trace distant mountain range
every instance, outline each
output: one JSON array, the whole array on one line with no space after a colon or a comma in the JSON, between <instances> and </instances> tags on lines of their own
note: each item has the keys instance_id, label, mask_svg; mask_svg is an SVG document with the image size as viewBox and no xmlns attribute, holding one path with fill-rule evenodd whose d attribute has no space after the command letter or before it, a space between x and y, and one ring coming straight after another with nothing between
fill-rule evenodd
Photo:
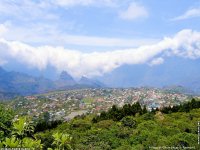
<instances>
[{"instance_id":1,"label":"distant mountain range","mask_svg":"<svg viewBox=\"0 0 200 150\"><path fill-rule=\"evenodd\" d=\"M129 65L125 65L121 66L110 72L106 73L101 76L90 79L84 76L77 81L68 73L64 71L58 76L53 68L47 69L41 72L34 70L25 71L26 69L25 67L21 67L20 73L17 71L7 71L0 67L0 99L3 97L10 97L13 95L25 95L36 94L56 90L61 90L79 88L90 88L109 87L118 88L141 87L150 87L163 88L168 91L190 94L196 94L200 95L200 59L189 60L183 59L174 58L170 58L161 65L151 66L147 64ZM41 75L46 77L35 77ZM50 78L51 75L56 77ZM9 68L9 66L5 66L5 68Z\"/></svg>"},{"instance_id":2,"label":"distant mountain range","mask_svg":"<svg viewBox=\"0 0 200 150\"><path fill-rule=\"evenodd\" d=\"M125 88L130 87L151 87L162 88L164 87L173 90L177 91L181 91L184 93L189 93L196 94L200 95L200 59L188 60L184 59L172 58L168 58L164 63L160 65L150 66L148 64L126 65L121 66L118 68L97 78L100 81L104 83L110 87L121 87Z\"/></svg>"},{"instance_id":3,"label":"distant mountain range","mask_svg":"<svg viewBox=\"0 0 200 150\"><path fill-rule=\"evenodd\" d=\"M61 73L59 79L55 81L50 80L43 77L34 77L23 73L15 72L13 71L9 72L0 67L0 99L7 98L12 98L13 96L20 95L26 95L37 94L54 90L59 90L77 88L82 88L87 87L98 88L103 86L103 84L99 82L91 80L91 79L84 77L81 78L80 81L75 81L71 75L64 71Z\"/></svg>"}]
</instances>

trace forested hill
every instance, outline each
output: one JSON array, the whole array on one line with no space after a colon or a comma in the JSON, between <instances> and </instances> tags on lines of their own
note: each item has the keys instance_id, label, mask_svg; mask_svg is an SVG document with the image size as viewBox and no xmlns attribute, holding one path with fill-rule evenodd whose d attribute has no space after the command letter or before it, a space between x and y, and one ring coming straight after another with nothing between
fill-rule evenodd
<instances>
[{"instance_id":1,"label":"forested hill","mask_svg":"<svg viewBox=\"0 0 200 150\"><path fill-rule=\"evenodd\" d=\"M64 149L87 150L102 150L100 149L109 150L113 149L122 150L145 150L158 148L173 149L200 149L200 145L197 144L198 136L197 124L200 119L200 101L193 99L188 102L175 107L166 107L160 110L158 109L149 112L138 103L131 105L125 105L121 108L114 106L108 111L96 116L95 114L79 116L68 122L50 122L45 114L38 119L40 120L31 120L31 118L25 117L21 117L13 122L14 112L2 105L0 108L0 147L28 147L38 149L59 149L64 150Z\"/></svg>"}]
</instances>

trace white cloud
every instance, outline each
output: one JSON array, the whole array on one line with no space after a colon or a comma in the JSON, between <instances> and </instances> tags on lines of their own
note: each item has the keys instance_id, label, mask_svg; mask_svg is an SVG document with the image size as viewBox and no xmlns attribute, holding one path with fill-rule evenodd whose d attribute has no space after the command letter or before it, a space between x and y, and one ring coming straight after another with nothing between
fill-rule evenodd
<instances>
[{"instance_id":1,"label":"white cloud","mask_svg":"<svg viewBox=\"0 0 200 150\"><path fill-rule=\"evenodd\" d=\"M46 46L35 47L25 44L21 42L14 41L0 40L0 59L5 60L14 60L20 63L26 64L26 65L40 69L45 69L49 65L55 67L59 71L66 70L75 77L79 77L83 75L88 76L92 76L101 75L107 73L124 64L139 64L151 62L157 63L162 62L162 59L152 60L159 55L162 55L162 57L167 57L165 53L167 52L169 56L175 56L188 58L195 59L200 58L200 32L189 30L182 30L173 37L169 38L165 38L161 41L156 44L143 46L137 48L120 50L113 51L99 52L85 53L68 49L62 47L58 47Z\"/></svg>"},{"instance_id":2,"label":"white cloud","mask_svg":"<svg viewBox=\"0 0 200 150\"><path fill-rule=\"evenodd\" d=\"M96 0L55 0L55 2L53 2L61 6L68 6L81 5L85 6L93 4Z\"/></svg>"},{"instance_id":3,"label":"white cloud","mask_svg":"<svg viewBox=\"0 0 200 150\"><path fill-rule=\"evenodd\" d=\"M15 25L7 23L9 25L0 24L0 30L0 32L2 27L2 37L3 37L8 40L16 40L27 43L33 43L41 45L41 44L45 43L49 43L52 45L66 45L85 46L106 47L137 47L146 44L153 44L159 41L158 39L147 39L149 38L133 39L114 38L108 37L89 36L83 35L73 35L61 32L54 27L45 24L45 25L41 24L37 24L31 27L30 31L30 27L26 28L22 27L24 28L16 27ZM68 25L70 29L70 27L72 25ZM1 37L1 32L0 35ZM58 35L59 32L59 37Z\"/></svg>"},{"instance_id":4,"label":"white cloud","mask_svg":"<svg viewBox=\"0 0 200 150\"><path fill-rule=\"evenodd\" d=\"M0 59L0 66L2 66L6 64L8 62L2 59Z\"/></svg>"},{"instance_id":5,"label":"white cloud","mask_svg":"<svg viewBox=\"0 0 200 150\"><path fill-rule=\"evenodd\" d=\"M72 35L63 35L61 39L59 39L63 41L63 43L68 44L80 45L87 46L92 46L115 47L133 47L140 46L146 44L150 44L154 43L158 41L157 39L130 39L114 38L100 37L90 36Z\"/></svg>"},{"instance_id":6,"label":"white cloud","mask_svg":"<svg viewBox=\"0 0 200 150\"><path fill-rule=\"evenodd\" d=\"M58 19L60 17L56 14L54 14L51 10L56 6L54 6L49 2L51 1L44 1L38 0L40 1L28 0L22 0L18 1L10 0L3 0L1 1L0 2L0 12L2 16L11 16L13 21L14 20L17 19L21 21L27 21L25 22L36 20L45 20L45 21Z\"/></svg>"},{"instance_id":7,"label":"white cloud","mask_svg":"<svg viewBox=\"0 0 200 150\"><path fill-rule=\"evenodd\" d=\"M8 30L6 26L7 25L1 24L0 25L0 36L3 36Z\"/></svg>"},{"instance_id":8,"label":"white cloud","mask_svg":"<svg viewBox=\"0 0 200 150\"><path fill-rule=\"evenodd\" d=\"M53 3L59 6L66 7L70 7L78 5L81 6L87 6L94 5L99 6L103 5L108 6L115 6L114 0L56 0L54 1L53 2Z\"/></svg>"},{"instance_id":9,"label":"white cloud","mask_svg":"<svg viewBox=\"0 0 200 150\"><path fill-rule=\"evenodd\" d=\"M135 20L135 19L148 17L148 13L145 7L137 3L133 2L132 2L127 9L128 10L122 11L120 12L119 15L120 18L126 20Z\"/></svg>"},{"instance_id":10,"label":"white cloud","mask_svg":"<svg viewBox=\"0 0 200 150\"><path fill-rule=\"evenodd\" d=\"M150 63L150 66L159 65L163 63L164 61L165 60L161 57L153 59Z\"/></svg>"},{"instance_id":11,"label":"white cloud","mask_svg":"<svg viewBox=\"0 0 200 150\"><path fill-rule=\"evenodd\" d=\"M192 18L196 17L200 17L200 8L195 8L187 10L184 14L179 16L172 19L171 18L172 21L183 20Z\"/></svg>"}]
</instances>

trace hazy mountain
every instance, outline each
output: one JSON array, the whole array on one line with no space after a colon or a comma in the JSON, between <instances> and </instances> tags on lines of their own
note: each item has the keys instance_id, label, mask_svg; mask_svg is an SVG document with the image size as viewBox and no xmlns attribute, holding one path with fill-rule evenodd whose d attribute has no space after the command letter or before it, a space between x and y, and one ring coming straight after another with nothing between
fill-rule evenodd
<instances>
[{"instance_id":1,"label":"hazy mountain","mask_svg":"<svg viewBox=\"0 0 200 150\"><path fill-rule=\"evenodd\" d=\"M43 92L54 89L54 82L50 80L46 79L42 77L38 77L38 78L27 75L23 73L15 72L8 72L4 70L1 67L0 72L0 90L1 92L16 93L24 95L30 94L34 94Z\"/></svg>"},{"instance_id":2,"label":"hazy mountain","mask_svg":"<svg viewBox=\"0 0 200 150\"><path fill-rule=\"evenodd\" d=\"M22 73L12 71L10 72L5 71L4 69L0 67L0 99L6 98L10 98L17 95L28 95L41 93L53 90L67 89L71 88L75 88L94 87L99 87L102 85L101 84L91 80L87 78L82 78L81 82L78 82L78 83L74 80L72 76L71 76L66 72L62 72L60 75L59 79L55 81L50 80L43 77L35 77Z\"/></svg>"},{"instance_id":3,"label":"hazy mountain","mask_svg":"<svg viewBox=\"0 0 200 150\"><path fill-rule=\"evenodd\" d=\"M171 58L167 59L164 63L160 65L150 66L148 64L128 65L124 65L116 69L111 72L106 74L101 77L98 77L98 81L99 80L107 85L111 87L139 87L143 86L158 87L162 88L163 87L175 86L179 85L187 89L187 91L192 91L196 93L200 93L200 60L191 60L189 61L185 59Z\"/></svg>"},{"instance_id":4,"label":"hazy mountain","mask_svg":"<svg viewBox=\"0 0 200 150\"><path fill-rule=\"evenodd\" d=\"M92 88L101 87L105 87L105 85L108 87L139 87L143 86L156 87L168 87L171 91L171 89L184 92L185 93L200 93L200 60L191 60L189 61L184 59L170 58L160 65L150 66L148 64L130 65L124 65L114 70L109 73L103 75L103 76L90 79L86 77L82 77L79 81L76 82L71 75L66 72L62 72L57 80L53 80L47 79L43 77L35 77L22 73L12 71L10 72L6 71L2 68L0 68L0 92L7 93L15 93L19 94L26 95L45 92L51 90L75 88L94 87ZM179 87L185 87L183 88Z\"/></svg>"},{"instance_id":5,"label":"hazy mountain","mask_svg":"<svg viewBox=\"0 0 200 150\"><path fill-rule=\"evenodd\" d=\"M72 82L75 83L75 82L72 76L70 75L65 71L61 72L59 80L64 81Z\"/></svg>"},{"instance_id":6,"label":"hazy mountain","mask_svg":"<svg viewBox=\"0 0 200 150\"><path fill-rule=\"evenodd\" d=\"M178 85L173 85L171 86L166 86L162 88L164 90L168 92L177 93L193 94L194 94L196 93L188 88Z\"/></svg>"},{"instance_id":7,"label":"hazy mountain","mask_svg":"<svg viewBox=\"0 0 200 150\"><path fill-rule=\"evenodd\" d=\"M81 85L84 85L90 87L101 87L106 86L104 84L97 80L87 78L87 77L82 76L78 83Z\"/></svg>"},{"instance_id":8,"label":"hazy mountain","mask_svg":"<svg viewBox=\"0 0 200 150\"><path fill-rule=\"evenodd\" d=\"M63 88L76 85L77 84L75 80L74 80L72 76L65 71L64 71L62 72L61 73L59 79L56 81L55 82L57 88Z\"/></svg>"}]
</instances>

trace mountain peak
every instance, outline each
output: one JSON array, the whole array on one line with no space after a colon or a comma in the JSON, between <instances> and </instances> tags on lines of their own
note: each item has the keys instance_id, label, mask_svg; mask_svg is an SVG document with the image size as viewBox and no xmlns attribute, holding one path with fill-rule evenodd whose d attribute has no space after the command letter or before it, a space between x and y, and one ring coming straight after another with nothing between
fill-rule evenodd
<instances>
[{"instance_id":1,"label":"mountain peak","mask_svg":"<svg viewBox=\"0 0 200 150\"><path fill-rule=\"evenodd\" d=\"M62 88L74 85L76 84L76 82L70 74L67 73L69 72L63 71L61 73L58 81L56 81L56 85L60 88Z\"/></svg>"},{"instance_id":2,"label":"mountain peak","mask_svg":"<svg viewBox=\"0 0 200 150\"><path fill-rule=\"evenodd\" d=\"M63 71L62 71L60 75L60 78L58 79L66 81L71 80L75 81L74 80L73 77L69 74L67 73L69 72Z\"/></svg>"}]
</instances>

